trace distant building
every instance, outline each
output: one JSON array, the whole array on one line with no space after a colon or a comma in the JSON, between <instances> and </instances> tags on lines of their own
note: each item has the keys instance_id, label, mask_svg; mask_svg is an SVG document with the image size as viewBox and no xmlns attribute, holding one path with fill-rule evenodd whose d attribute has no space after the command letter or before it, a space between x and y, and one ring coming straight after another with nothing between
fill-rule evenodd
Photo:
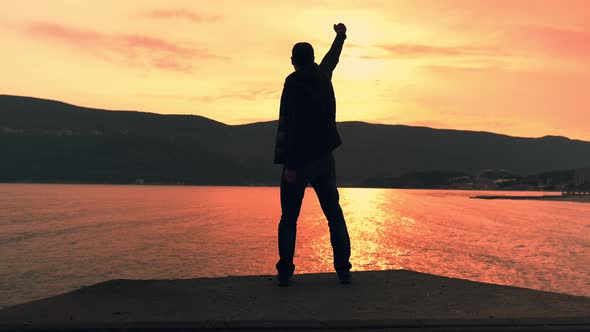
<instances>
[{"instance_id":1,"label":"distant building","mask_svg":"<svg viewBox=\"0 0 590 332\"><path fill-rule=\"evenodd\" d=\"M69 129L64 129L66 130L58 130L56 133L57 136L72 136L73 132L73 131Z\"/></svg>"},{"instance_id":2,"label":"distant building","mask_svg":"<svg viewBox=\"0 0 590 332\"><path fill-rule=\"evenodd\" d=\"M23 132L23 130L21 129L16 129L5 127L3 129L2 127L2 132L6 134L22 134Z\"/></svg>"},{"instance_id":3,"label":"distant building","mask_svg":"<svg viewBox=\"0 0 590 332\"><path fill-rule=\"evenodd\" d=\"M99 136L103 134L103 132L99 130L91 130L90 133L90 135L97 136Z\"/></svg>"},{"instance_id":4,"label":"distant building","mask_svg":"<svg viewBox=\"0 0 590 332\"><path fill-rule=\"evenodd\" d=\"M580 168L582 169L577 169L575 172L574 179L574 183L576 186L580 186L586 184L590 184L590 168Z\"/></svg>"}]
</instances>

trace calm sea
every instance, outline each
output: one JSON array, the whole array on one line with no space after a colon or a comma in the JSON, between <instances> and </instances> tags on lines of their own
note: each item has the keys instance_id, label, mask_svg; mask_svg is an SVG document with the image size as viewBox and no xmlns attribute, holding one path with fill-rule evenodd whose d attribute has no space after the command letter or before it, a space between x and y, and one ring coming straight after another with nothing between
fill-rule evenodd
<instances>
[{"instance_id":1,"label":"calm sea","mask_svg":"<svg viewBox=\"0 0 590 332\"><path fill-rule=\"evenodd\" d=\"M280 216L279 189L274 187L224 187L0 184L0 308L54 295L99 282L117 278L143 279L211 277L215 276L275 274L274 265L277 259L277 226ZM376 189L340 188L341 202L351 237L353 270L407 269L445 276L580 295L590 296L590 204L566 202L510 200L476 200L468 197L486 192L460 191ZM332 255L327 224L312 188L307 188L299 223L295 273L332 272Z\"/></svg>"}]
</instances>

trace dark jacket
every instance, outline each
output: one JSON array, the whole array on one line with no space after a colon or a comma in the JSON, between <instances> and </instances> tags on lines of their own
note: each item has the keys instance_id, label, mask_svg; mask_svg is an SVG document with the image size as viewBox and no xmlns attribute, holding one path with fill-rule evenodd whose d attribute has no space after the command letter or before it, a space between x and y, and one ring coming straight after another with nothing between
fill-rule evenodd
<instances>
[{"instance_id":1,"label":"dark jacket","mask_svg":"<svg viewBox=\"0 0 590 332\"><path fill-rule=\"evenodd\" d=\"M331 81L332 73L338 63L343 44L346 38L346 34L337 34L332 46L319 65L315 63L303 67L292 73L286 78L281 98L278 126L275 147L274 164L284 164L287 169L298 169L307 162L318 158L332 151L342 143L336 127L336 105L333 87Z\"/></svg>"}]
</instances>

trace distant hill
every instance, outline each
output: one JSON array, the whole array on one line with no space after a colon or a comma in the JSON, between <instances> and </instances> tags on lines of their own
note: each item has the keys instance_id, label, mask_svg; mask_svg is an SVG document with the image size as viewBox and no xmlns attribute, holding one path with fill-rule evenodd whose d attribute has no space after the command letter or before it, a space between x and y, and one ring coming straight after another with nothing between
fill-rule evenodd
<instances>
[{"instance_id":1,"label":"distant hill","mask_svg":"<svg viewBox=\"0 0 590 332\"><path fill-rule=\"evenodd\" d=\"M179 115L167 115L130 111L110 111L80 107L60 102L26 97L0 95L0 181L53 181L131 183L140 178L148 182L183 182L188 184L263 185L277 185L280 167L272 164L273 148L277 125L275 121L238 125L227 125L201 116ZM573 169L590 166L590 142L552 136L537 138L523 138L484 132L447 130L397 125L380 125L361 122L340 122L338 127L344 143L336 152L338 178L341 185L360 185L368 178L398 176L408 172L441 171L473 174L485 169L501 169L524 175L555 170Z\"/></svg>"}]
</instances>

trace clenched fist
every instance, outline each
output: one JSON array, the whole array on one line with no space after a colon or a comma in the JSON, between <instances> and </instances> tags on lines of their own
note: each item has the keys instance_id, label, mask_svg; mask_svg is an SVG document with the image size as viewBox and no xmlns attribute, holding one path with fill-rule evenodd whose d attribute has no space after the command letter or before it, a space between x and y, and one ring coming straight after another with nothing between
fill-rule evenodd
<instances>
[{"instance_id":1,"label":"clenched fist","mask_svg":"<svg viewBox=\"0 0 590 332\"><path fill-rule=\"evenodd\" d=\"M345 34L347 30L346 26L342 23L337 23L339 24L334 24L334 31L337 33L343 33Z\"/></svg>"}]
</instances>

